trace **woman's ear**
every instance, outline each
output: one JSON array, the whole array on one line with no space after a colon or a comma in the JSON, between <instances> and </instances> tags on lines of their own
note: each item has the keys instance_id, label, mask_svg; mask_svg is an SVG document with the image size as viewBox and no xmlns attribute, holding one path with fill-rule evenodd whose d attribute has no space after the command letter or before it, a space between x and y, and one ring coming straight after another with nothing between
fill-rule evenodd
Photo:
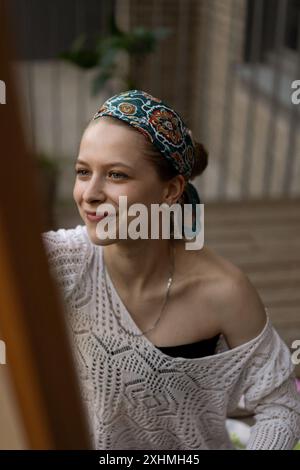
<instances>
[{"instance_id":1,"label":"woman's ear","mask_svg":"<svg viewBox=\"0 0 300 470\"><path fill-rule=\"evenodd\" d=\"M183 175L177 175L167 182L166 191L165 195L164 200L168 205L171 205L178 202L184 190L185 184L185 179Z\"/></svg>"}]
</instances>

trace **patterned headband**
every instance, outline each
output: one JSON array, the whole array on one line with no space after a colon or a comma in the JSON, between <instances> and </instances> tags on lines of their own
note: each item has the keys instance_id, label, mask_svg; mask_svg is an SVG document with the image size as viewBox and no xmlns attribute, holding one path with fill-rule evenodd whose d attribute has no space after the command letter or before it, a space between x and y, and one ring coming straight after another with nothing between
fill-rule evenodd
<instances>
[{"instance_id":1,"label":"patterned headband","mask_svg":"<svg viewBox=\"0 0 300 470\"><path fill-rule=\"evenodd\" d=\"M191 136L191 132L186 126L177 112L176 112L161 100L141 90L131 90L115 95L107 99L91 120L95 120L102 116L111 116L126 122L135 128L145 136L159 151L170 163L177 172L185 177L186 183L183 198L184 202L188 204L192 204L193 218L193 230L195 230L196 219L196 204L200 204L200 197L195 187L188 181L191 175L194 164L195 156L195 147Z\"/></svg>"},{"instance_id":2,"label":"patterned headband","mask_svg":"<svg viewBox=\"0 0 300 470\"><path fill-rule=\"evenodd\" d=\"M160 152L170 163L178 173L183 175L187 181L190 177L194 163L195 153L195 148L190 134L190 130L186 127L181 118L175 111L160 100L143 91L137 90L130 90L109 98L102 106L92 119L94 120L101 116L112 116L128 123L142 133Z\"/></svg>"}]
</instances>

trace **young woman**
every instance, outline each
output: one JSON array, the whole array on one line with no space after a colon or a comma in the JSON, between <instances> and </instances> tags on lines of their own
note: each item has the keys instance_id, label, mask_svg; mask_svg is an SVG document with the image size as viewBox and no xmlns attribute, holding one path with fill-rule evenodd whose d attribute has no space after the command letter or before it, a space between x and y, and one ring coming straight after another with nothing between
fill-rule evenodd
<instances>
[{"instance_id":1,"label":"young woman","mask_svg":"<svg viewBox=\"0 0 300 470\"><path fill-rule=\"evenodd\" d=\"M256 421L247 445L247 449L291 449L300 436L300 400L297 392L290 352L274 328L258 294L245 274L205 245L200 250L187 250L184 239L120 238L99 238L98 223L107 213L107 204L114 208L119 222L119 196L127 196L127 206L140 202L151 212L151 204L200 203L197 193L189 180L202 173L207 164L207 153L201 144L196 143L179 115L162 101L140 90L132 90L109 98L95 116L83 134L76 166L74 198L84 223L73 229L52 231L43 234L51 266L66 301L69 323L72 330L83 398L86 404L94 446L98 449L168 449L185 450L234 448L226 430L226 415L235 410L242 397L247 409L255 414Z\"/></svg>"}]
</instances>

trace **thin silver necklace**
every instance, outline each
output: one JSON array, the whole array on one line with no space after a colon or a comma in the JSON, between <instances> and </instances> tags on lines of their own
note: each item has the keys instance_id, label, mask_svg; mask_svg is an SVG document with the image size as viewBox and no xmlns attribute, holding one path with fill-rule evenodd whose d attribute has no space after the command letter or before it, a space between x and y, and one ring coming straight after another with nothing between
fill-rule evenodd
<instances>
[{"instance_id":1,"label":"thin silver necklace","mask_svg":"<svg viewBox=\"0 0 300 470\"><path fill-rule=\"evenodd\" d=\"M126 329L127 332L134 336L142 336L151 331L156 327L161 318L164 311L169 298L169 294L171 286L173 282L174 271L175 257L175 253L174 244L170 241L170 248L169 252L170 262L169 277L167 283L166 292L164 300L159 317L157 319L152 327L147 330L140 333L134 333ZM104 250L102 246L102 266L103 270L104 278L105 289L109 300L110 307L118 322L119 326L124 329L125 329L121 323L118 315L116 314L108 287L107 279L106 270L104 259Z\"/></svg>"}]
</instances>

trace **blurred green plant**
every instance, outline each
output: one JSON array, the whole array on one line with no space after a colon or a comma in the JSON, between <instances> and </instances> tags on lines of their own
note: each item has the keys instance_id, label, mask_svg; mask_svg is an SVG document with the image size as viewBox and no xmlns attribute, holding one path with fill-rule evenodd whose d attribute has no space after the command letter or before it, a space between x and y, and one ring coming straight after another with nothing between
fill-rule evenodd
<instances>
[{"instance_id":1,"label":"blurred green plant","mask_svg":"<svg viewBox=\"0 0 300 470\"><path fill-rule=\"evenodd\" d=\"M230 433L230 438L236 449L245 449L246 447L240 440L238 436L235 432L231 432L233 433Z\"/></svg>"},{"instance_id":2,"label":"blurred green plant","mask_svg":"<svg viewBox=\"0 0 300 470\"><path fill-rule=\"evenodd\" d=\"M42 215L44 226L44 230L50 230L55 228L55 219L54 212L58 186L59 177L61 168L58 157L53 157L41 152L33 155L37 169L39 193L42 201L43 210Z\"/></svg>"},{"instance_id":3,"label":"blurred green plant","mask_svg":"<svg viewBox=\"0 0 300 470\"><path fill-rule=\"evenodd\" d=\"M81 34L74 42L69 50L62 53L59 57L84 69L98 68L99 71L93 81L91 91L93 95L97 94L105 85L108 80L117 77L122 79L126 89L132 89L137 88L135 81L130 72L123 76L118 68L117 57L118 59L118 53L123 52L135 61L135 65L138 67L142 65L146 56L155 51L159 42L170 35L171 30L167 28L158 28L154 30L147 29L143 27L137 27L128 32L124 32L117 26L114 14L111 14L109 22L109 36L97 38L94 45L91 49L86 47L87 38L85 34Z\"/></svg>"},{"instance_id":4,"label":"blurred green plant","mask_svg":"<svg viewBox=\"0 0 300 470\"><path fill-rule=\"evenodd\" d=\"M44 169L55 174L57 174L59 170L59 163L58 158L48 156L46 153L41 152L34 155L34 157L39 167Z\"/></svg>"}]
</instances>

